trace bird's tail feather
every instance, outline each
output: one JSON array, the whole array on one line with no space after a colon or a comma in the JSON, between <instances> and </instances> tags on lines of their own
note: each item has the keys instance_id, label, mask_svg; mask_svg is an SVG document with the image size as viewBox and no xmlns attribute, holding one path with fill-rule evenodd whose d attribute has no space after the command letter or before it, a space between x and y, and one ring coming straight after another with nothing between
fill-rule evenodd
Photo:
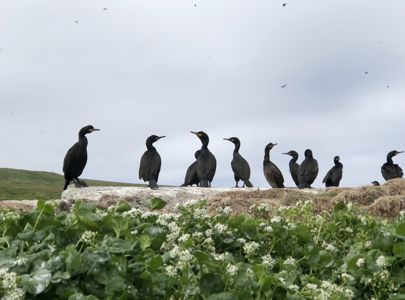
<instances>
[{"instance_id":1,"label":"bird's tail feather","mask_svg":"<svg viewBox=\"0 0 405 300\"><path fill-rule=\"evenodd\" d=\"M70 183L70 181L69 180L65 180L65 182L63 190L66 190L68 186Z\"/></svg>"},{"instance_id":2,"label":"bird's tail feather","mask_svg":"<svg viewBox=\"0 0 405 300\"><path fill-rule=\"evenodd\" d=\"M253 188L254 187L252 183L248 180L245 180L244 183L246 187Z\"/></svg>"},{"instance_id":3,"label":"bird's tail feather","mask_svg":"<svg viewBox=\"0 0 405 300\"><path fill-rule=\"evenodd\" d=\"M204 179L201 179L200 182L200 187L209 187L209 183L208 180Z\"/></svg>"}]
</instances>

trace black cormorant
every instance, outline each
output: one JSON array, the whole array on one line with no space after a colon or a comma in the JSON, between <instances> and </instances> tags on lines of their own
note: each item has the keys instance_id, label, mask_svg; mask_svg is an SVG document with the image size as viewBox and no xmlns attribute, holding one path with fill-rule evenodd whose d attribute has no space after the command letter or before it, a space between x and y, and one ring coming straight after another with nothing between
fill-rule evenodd
<instances>
[{"instance_id":1,"label":"black cormorant","mask_svg":"<svg viewBox=\"0 0 405 300\"><path fill-rule=\"evenodd\" d=\"M299 187L300 189L305 188L311 188L311 185L315 180L318 174L319 169L317 160L313 158L313 154L311 150L307 149L304 153L305 157L304 161L301 164L299 170Z\"/></svg>"},{"instance_id":2,"label":"black cormorant","mask_svg":"<svg viewBox=\"0 0 405 300\"><path fill-rule=\"evenodd\" d=\"M238 183L241 179L244 182L243 187L247 186L248 187L253 187L252 183L249 181L250 177L250 167L247 161L239 154L240 144L240 140L236 137L233 137L229 138L224 138L224 140L227 140L233 143L235 146L233 153L233 158L231 162L231 166L234 173L234 178L236 182L236 186L234 187L239 188Z\"/></svg>"},{"instance_id":3,"label":"black cormorant","mask_svg":"<svg viewBox=\"0 0 405 300\"><path fill-rule=\"evenodd\" d=\"M64 189L65 191L72 180L77 184L81 186L88 186L85 182L79 180L78 178L82 173L86 165L87 161L87 147L88 141L85 135L94 131L98 131L101 129L96 129L91 124L82 128L79 132L79 141L72 146L68 151L64 159L63 168L64 176L65 180Z\"/></svg>"},{"instance_id":4,"label":"black cormorant","mask_svg":"<svg viewBox=\"0 0 405 300\"><path fill-rule=\"evenodd\" d=\"M380 186L380 183L377 181L373 181L370 183L374 186Z\"/></svg>"},{"instance_id":5,"label":"black cormorant","mask_svg":"<svg viewBox=\"0 0 405 300\"><path fill-rule=\"evenodd\" d=\"M403 176L403 172L400 166L398 165L393 163L392 157L396 156L398 154L403 153L403 151L398 151L394 150L394 151L389 152L387 156L387 162L383 165L381 169L382 175L386 181L387 180L388 180L396 178L402 178Z\"/></svg>"},{"instance_id":6,"label":"black cormorant","mask_svg":"<svg viewBox=\"0 0 405 300\"><path fill-rule=\"evenodd\" d=\"M293 150L290 151L282 154L293 156L289 163L289 169L294 182L298 188L299 184L298 177L299 169L300 165L297 162L299 156L297 152Z\"/></svg>"},{"instance_id":7,"label":"black cormorant","mask_svg":"<svg viewBox=\"0 0 405 300\"><path fill-rule=\"evenodd\" d=\"M158 187L157 183L161 167L161 158L155 147L154 148L153 143L160 139L166 136L160 136L152 135L147 138L146 143L147 151L142 155L140 163L139 174L139 178L149 182L148 186L152 189L157 189Z\"/></svg>"},{"instance_id":8,"label":"black cormorant","mask_svg":"<svg viewBox=\"0 0 405 300\"><path fill-rule=\"evenodd\" d=\"M201 152L201 150L199 150L195 152L195 155L196 161L191 164L187 169L185 177L184 182L180 187L193 186L193 184L199 185L199 181L198 179L196 167L197 165L197 160Z\"/></svg>"},{"instance_id":9,"label":"black cormorant","mask_svg":"<svg viewBox=\"0 0 405 300\"><path fill-rule=\"evenodd\" d=\"M202 146L200 150L200 154L197 160L197 164L196 166L198 179L200 183L200 187L210 187L215 174L216 168L216 159L214 155L208 150L209 139L208 135L202 131L196 132L190 131L194 134L201 140Z\"/></svg>"},{"instance_id":10,"label":"black cormorant","mask_svg":"<svg viewBox=\"0 0 405 300\"><path fill-rule=\"evenodd\" d=\"M343 170L343 165L340 161L340 157L335 155L334 160L334 164L336 165L332 167L326 175L323 181L324 182L326 187L332 187L330 186L338 187L342 178Z\"/></svg>"},{"instance_id":11,"label":"black cormorant","mask_svg":"<svg viewBox=\"0 0 405 300\"><path fill-rule=\"evenodd\" d=\"M263 167L264 175L266 179L273 189L274 188L284 188L284 179L282 174L278 167L272 162L270 160L270 150L277 144L269 143L265 148L265 153L263 163Z\"/></svg>"}]
</instances>

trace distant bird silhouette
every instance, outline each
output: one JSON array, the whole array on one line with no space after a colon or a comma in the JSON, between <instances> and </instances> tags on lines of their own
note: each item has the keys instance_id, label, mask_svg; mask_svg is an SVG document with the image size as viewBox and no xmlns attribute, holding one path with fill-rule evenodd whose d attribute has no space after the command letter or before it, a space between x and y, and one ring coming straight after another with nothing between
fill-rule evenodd
<instances>
[{"instance_id":1,"label":"distant bird silhouette","mask_svg":"<svg viewBox=\"0 0 405 300\"><path fill-rule=\"evenodd\" d=\"M288 4L286 3L284 3L283 2L282 7L284 7Z\"/></svg>"},{"instance_id":2,"label":"distant bird silhouette","mask_svg":"<svg viewBox=\"0 0 405 300\"><path fill-rule=\"evenodd\" d=\"M88 141L85 135L95 131L99 131L101 129L96 129L91 124L82 128L79 132L79 138L78 142L73 145L68 151L64 159L63 168L65 182L63 190L67 190L66 189L72 180L77 184L81 186L88 186L84 181L80 181L78 178L82 173L86 165L87 161L87 149Z\"/></svg>"},{"instance_id":3,"label":"distant bird silhouette","mask_svg":"<svg viewBox=\"0 0 405 300\"><path fill-rule=\"evenodd\" d=\"M76 19L75 23L77 24L78 22Z\"/></svg>"},{"instance_id":4,"label":"distant bird silhouette","mask_svg":"<svg viewBox=\"0 0 405 300\"><path fill-rule=\"evenodd\" d=\"M103 8L103 11L107 11L108 9L107 8Z\"/></svg>"},{"instance_id":5,"label":"distant bird silhouette","mask_svg":"<svg viewBox=\"0 0 405 300\"><path fill-rule=\"evenodd\" d=\"M370 183L374 186L380 186L380 183L377 181L373 181Z\"/></svg>"},{"instance_id":6,"label":"distant bird silhouette","mask_svg":"<svg viewBox=\"0 0 405 300\"><path fill-rule=\"evenodd\" d=\"M284 88L287 86L287 85L288 84L284 84L279 87Z\"/></svg>"},{"instance_id":7,"label":"distant bird silhouette","mask_svg":"<svg viewBox=\"0 0 405 300\"><path fill-rule=\"evenodd\" d=\"M305 188L311 188L311 185L315 180L318 174L319 170L318 164L317 160L313 158L313 154L311 150L307 149L304 154L305 155L305 159L304 160L301 164L299 170L299 187L300 189Z\"/></svg>"},{"instance_id":8,"label":"distant bird silhouette","mask_svg":"<svg viewBox=\"0 0 405 300\"><path fill-rule=\"evenodd\" d=\"M385 86L388 88L390 88L390 85Z\"/></svg>"},{"instance_id":9,"label":"distant bird silhouette","mask_svg":"<svg viewBox=\"0 0 405 300\"><path fill-rule=\"evenodd\" d=\"M197 172L197 160L201 152L200 150L199 150L195 152L195 155L196 161L191 164L187 169L185 177L184 182L181 186L181 187L192 186L194 184L198 186L199 184L199 182Z\"/></svg>"},{"instance_id":10,"label":"distant bird silhouette","mask_svg":"<svg viewBox=\"0 0 405 300\"><path fill-rule=\"evenodd\" d=\"M365 71L366 76L368 73L368 71Z\"/></svg>"},{"instance_id":11,"label":"distant bird silhouette","mask_svg":"<svg viewBox=\"0 0 405 300\"><path fill-rule=\"evenodd\" d=\"M159 189L157 184L160 171L161 167L161 158L155 147L154 148L153 143L166 136L162 136L152 135L147 138L146 143L147 151L142 155L140 163L139 172L139 179L150 182L148 186L152 189Z\"/></svg>"},{"instance_id":12,"label":"distant bird silhouette","mask_svg":"<svg viewBox=\"0 0 405 300\"><path fill-rule=\"evenodd\" d=\"M196 166L198 179L200 183L200 187L210 187L216 171L216 159L214 155L208 150L209 139L208 135L204 131L195 132L191 131L191 133L195 134L200 140L202 144L201 150L200 154L197 159L197 164Z\"/></svg>"},{"instance_id":13,"label":"distant bird silhouette","mask_svg":"<svg viewBox=\"0 0 405 300\"><path fill-rule=\"evenodd\" d=\"M334 160L334 164L336 165L332 167L326 175L323 181L324 182L326 187L332 187L330 186L338 187L342 178L343 170L343 165L340 161L340 157L335 155Z\"/></svg>"},{"instance_id":14,"label":"distant bird silhouette","mask_svg":"<svg viewBox=\"0 0 405 300\"><path fill-rule=\"evenodd\" d=\"M284 188L284 179L282 174L278 167L272 162L270 160L270 151L273 147L277 145L277 144L270 143L266 145L265 149L265 153L263 163L263 170L265 178L272 188Z\"/></svg>"},{"instance_id":15,"label":"distant bird silhouette","mask_svg":"<svg viewBox=\"0 0 405 300\"><path fill-rule=\"evenodd\" d=\"M398 154L403 153L403 151L398 151L394 150L394 151L389 152L387 156L387 162L382 165L381 169L382 175L385 180L388 180L396 178L402 178L403 176L403 172L400 166L396 164L393 163L393 159L392 158Z\"/></svg>"},{"instance_id":16,"label":"distant bird silhouette","mask_svg":"<svg viewBox=\"0 0 405 300\"><path fill-rule=\"evenodd\" d=\"M231 162L231 166L234 174L234 178L236 182L235 188L239 188L238 183L241 179L244 182L243 187L247 186L248 187L253 187L252 183L249 181L250 177L250 167L247 161L241 156L239 152L240 146L241 145L240 140L236 137L233 137L229 138L225 138L223 139L232 142L235 146L233 153L233 158Z\"/></svg>"},{"instance_id":17,"label":"distant bird silhouette","mask_svg":"<svg viewBox=\"0 0 405 300\"><path fill-rule=\"evenodd\" d=\"M297 162L299 156L297 152L293 150L290 151L282 154L289 155L292 157L292 158L289 163L289 169L294 182L298 188L299 186L299 182L298 178L299 170L300 165Z\"/></svg>"}]
</instances>

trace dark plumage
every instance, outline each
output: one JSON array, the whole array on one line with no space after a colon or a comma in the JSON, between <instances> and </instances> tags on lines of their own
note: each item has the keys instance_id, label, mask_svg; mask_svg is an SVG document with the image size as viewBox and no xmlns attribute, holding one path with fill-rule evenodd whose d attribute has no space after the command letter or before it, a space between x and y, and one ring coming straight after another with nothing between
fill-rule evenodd
<instances>
[{"instance_id":1,"label":"dark plumage","mask_svg":"<svg viewBox=\"0 0 405 300\"><path fill-rule=\"evenodd\" d=\"M193 186L193 184L199 185L199 181L198 179L196 165L197 167L197 160L201 152L200 150L199 150L195 152L195 155L196 161L191 164L187 169L184 181L184 182L181 186L183 187L190 186L188 185Z\"/></svg>"},{"instance_id":2,"label":"dark plumage","mask_svg":"<svg viewBox=\"0 0 405 300\"><path fill-rule=\"evenodd\" d=\"M387 156L387 162L383 164L382 168L381 169L382 175L386 181L387 180L388 180L396 178L402 178L403 176L403 172L400 166L396 164L393 163L393 159L392 158L398 154L403 153L403 151L398 151L394 150L394 151L389 152Z\"/></svg>"},{"instance_id":3,"label":"dark plumage","mask_svg":"<svg viewBox=\"0 0 405 300\"><path fill-rule=\"evenodd\" d=\"M265 148L265 153L263 163L263 167L264 175L267 181L271 186L273 188L284 188L284 179L282 174L278 167L272 162L270 160L270 150L277 144L269 143Z\"/></svg>"},{"instance_id":4,"label":"dark plumage","mask_svg":"<svg viewBox=\"0 0 405 300\"><path fill-rule=\"evenodd\" d=\"M330 187L333 186L338 187L342 178L343 170L343 165L340 161L340 157L335 155L334 160L334 164L336 165L332 167L326 175L323 181L324 182L326 187Z\"/></svg>"},{"instance_id":5,"label":"dark plumage","mask_svg":"<svg viewBox=\"0 0 405 300\"><path fill-rule=\"evenodd\" d=\"M304 161L301 164L299 170L299 187L300 189L305 188L311 188L311 185L315 180L318 174L319 169L317 160L313 158L312 150L308 149L304 152L305 157Z\"/></svg>"},{"instance_id":6,"label":"dark plumage","mask_svg":"<svg viewBox=\"0 0 405 300\"><path fill-rule=\"evenodd\" d=\"M196 167L198 179L200 183L200 187L210 187L216 171L216 159L214 155L208 150L209 139L208 135L202 131L196 132L191 131L191 133L195 134L200 140L202 144L200 155L197 159L197 163Z\"/></svg>"},{"instance_id":7,"label":"dark plumage","mask_svg":"<svg viewBox=\"0 0 405 300\"><path fill-rule=\"evenodd\" d=\"M147 151L142 155L140 163L139 174L139 179L150 182L148 186L152 189L157 189L158 187L157 183L161 167L161 158L155 147L154 148L153 143L160 139L166 136L160 136L152 135L147 138L146 143Z\"/></svg>"},{"instance_id":8,"label":"dark plumage","mask_svg":"<svg viewBox=\"0 0 405 300\"><path fill-rule=\"evenodd\" d=\"M298 188L299 185L299 181L298 179L299 169L300 166L297 162L299 156L297 152L293 150L290 151L282 154L293 156L289 163L289 169L294 182Z\"/></svg>"},{"instance_id":9,"label":"dark plumage","mask_svg":"<svg viewBox=\"0 0 405 300\"><path fill-rule=\"evenodd\" d=\"M377 181L373 181L370 183L374 186L380 186L380 183Z\"/></svg>"},{"instance_id":10,"label":"dark plumage","mask_svg":"<svg viewBox=\"0 0 405 300\"><path fill-rule=\"evenodd\" d=\"M64 176L65 180L64 189L65 191L72 180L77 184L81 186L88 186L85 182L79 180L78 178L82 173L86 165L87 161L87 149L88 141L85 135L94 131L99 131L99 129L94 128L91 124L82 128L79 132L79 141L72 146L68 151L64 159L63 168Z\"/></svg>"},{"instance_id":11,"label":"dark plumage","mask_svg":"<svg viewBox=\"0 0 405 300\"><path fill-rule=\"evenodd\" d=\"M235 146L233 153L233 158L231 162L231 166L234 174L234 178L236 182L235 188L239 187L237 183L241 180L244 182L243 187L247 186L248 187L253 187L252 183L249 181L250 177L250 167L247 161L239 154L240 144L240 140L236 137L233 137L229 138L224 138L224 140L227 140L233 143Z\"/></svg>"}]
</instances>

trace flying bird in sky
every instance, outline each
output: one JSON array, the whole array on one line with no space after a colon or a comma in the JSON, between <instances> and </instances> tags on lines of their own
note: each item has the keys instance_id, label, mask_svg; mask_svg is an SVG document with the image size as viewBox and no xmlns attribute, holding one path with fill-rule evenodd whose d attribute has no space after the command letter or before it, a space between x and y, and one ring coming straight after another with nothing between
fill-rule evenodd
<instances>
[{"instance_id":1,"label":"flying bird in sky","mask_svg":"<svg viewBox=\"0 0 405 300\"><path fill-rule=\"evenodd\" d=\"M286 3L284 3L283 2L282 7L284 7L288 4Z\"/></svg>"},{"instance_id":2,"label":"flying bird in sky","mask_svg":"<svg viewBox=\"0 0 405 300\"><path fill-rule=\"evenodd\" d=\"M287 85L288 84L284 84L279 87L284 88L287 86Z\"/></svg>"}]
</instances>

